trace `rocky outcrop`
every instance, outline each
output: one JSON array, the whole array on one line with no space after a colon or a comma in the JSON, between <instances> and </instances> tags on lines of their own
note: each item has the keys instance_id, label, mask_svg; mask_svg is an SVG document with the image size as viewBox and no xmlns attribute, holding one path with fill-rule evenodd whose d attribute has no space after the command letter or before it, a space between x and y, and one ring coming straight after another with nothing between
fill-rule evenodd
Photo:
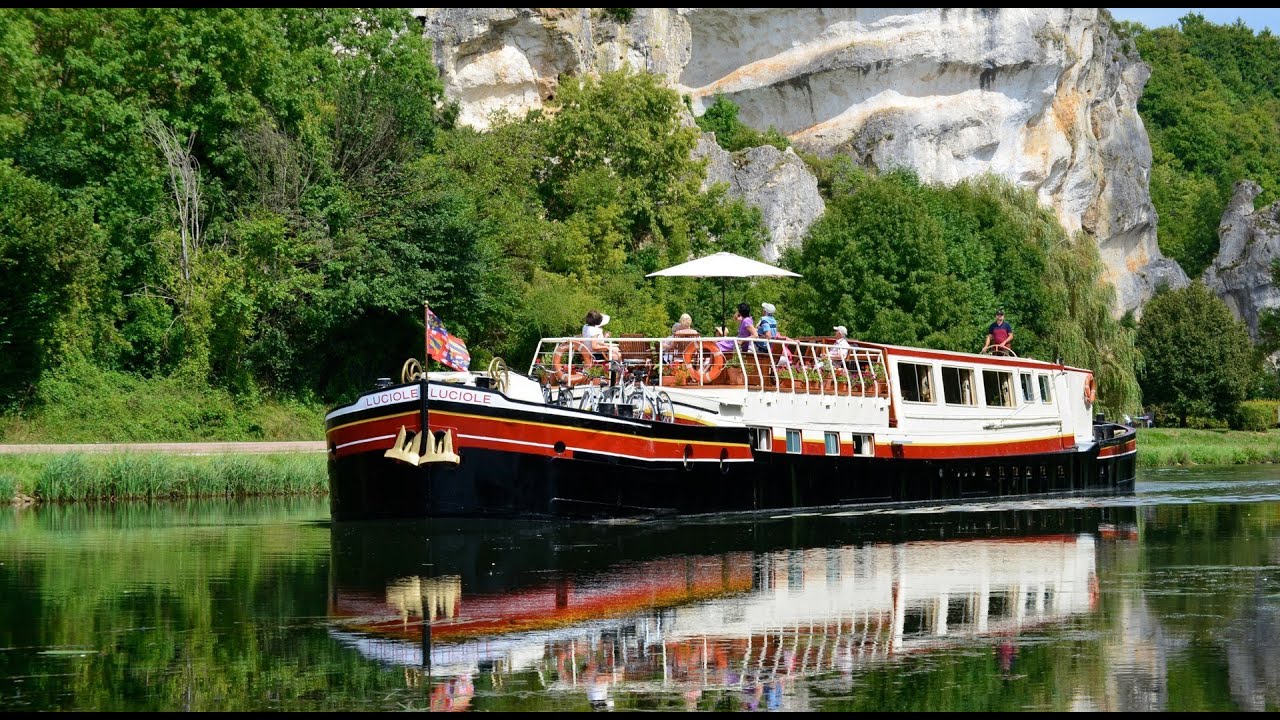
<instances>
[{"instance_id":1,"label":"rocky outcrop","mask_svg":"<svg viewBox=\"0 0 1280 720\"><path fill-rule=\"evenodd\" d=\"M704 189L715 183L727 183L730 196L742 198L747 204L759 208L771 238L763 250L765 260L775 261L784 247L799 244L810 225L825 212L825 204L819 192L817 180L804 162L789 148L783 152L772 146L762 146L731 154L717 145L714 134L705 134L699 141L694 153L694 157L705 158L708 162Z\"/></svg>"},{"instance_id":2,"label":"rocky outcrop","mask_svg":"<svg viewBox=\"0 0 1280 720\"><path fill-rule=\"evenodd\" d=\"M948 183L992 172L1036 193L1068 230L1092 234L1117 292L1116 312L1137 309L1159 283L1185 284L1183 271L1160 254L1155 239L1155 213L1149 197L1150 146L1135 105L1149 74L1096 9L990 9L638 8L625 24L599 9L434 9L421 11L426 34L434 40L447 94L460 103L463 122L485 128L494 109L522 113L554 97L558 75L631 67L665 75L699 113L720 94L741 106L741 120L761 130L774 125L800 148L822 154L847 153L873 168L911 167L926 181Z\"/></svg>"},{"instance_id":3,"label":"rocky outcrop","mask_svg":"<svg viewBox=\"0 0 1280 720\"><path fill-rule=\"evenodd\" d=\"M1218 231L1220 243L1219 254L1203 276L1204 283L1225 302L1237 318L1245 321L1254 340L1258 340L1258 318L1262 311L1280 307L1280 291L1273 282L1272 267L1280 257L1280 200L1261 210L1254 210L1254 201L1263 191L1254 181L1245 180L1235 184L1232 198L1222 217Z\"/></svg>"}]
</instances>

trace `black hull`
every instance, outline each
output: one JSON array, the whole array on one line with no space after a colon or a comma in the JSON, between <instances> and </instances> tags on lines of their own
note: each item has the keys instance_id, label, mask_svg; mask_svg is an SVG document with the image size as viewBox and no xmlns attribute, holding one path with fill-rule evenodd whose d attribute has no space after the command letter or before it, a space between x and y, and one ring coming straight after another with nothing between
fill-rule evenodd
<instances>
[{"instance_id":1,"label":"black hull","mask_svg":"<svg viewBox=\"0 0 1280 720\"><path fill-rule=\"evenodd\" d=\"M1113 440L1088 450L1003 457L920 460L893 458L809 456L759 453L753 462L647 466L605 455L559 458L475 448L460 451L462 464L415 467L385 458L381 451L329 458L331 516L337 520L428 517L622 517L783 511L804 508L870 504L975 501L1049 495L1128 493L1133 491L1136 473L1134 453L1099 458L1099 449L1117 445Z\"/></svg>"}]
</instances>

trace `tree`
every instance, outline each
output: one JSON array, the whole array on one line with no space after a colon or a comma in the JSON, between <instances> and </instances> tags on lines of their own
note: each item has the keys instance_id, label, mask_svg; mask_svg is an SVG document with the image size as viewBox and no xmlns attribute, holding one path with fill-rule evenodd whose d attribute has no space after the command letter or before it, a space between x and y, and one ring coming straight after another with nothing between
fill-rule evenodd
<instances>
[{"instance_id":1,"label":"tree","mask_svg":"<svg viewBox=\"0 0 1280 720\"><path fill-rule=\"evenodd\" d=\"M1039 206L1034 195L993 177L967 181L950 188L924 185L910 173L896 172L876 177L841 171L825 216L815 223L801 248L790 251L783 262L804 278L784 287L788 305L808 331L826 333L833 324L843 324L863 340L976 352L996 307L1006 307L1017 336L1017 353L1092 368L1098 376L1101 405L1115 412L1135 410L1140 402L1132 334L1111 317L1112 289L1101 279L1102 267L1091 237L1069 237L1051 212Z\"/></svg>"},{"instance_id":2,"label":"tree","mask_svg":"<svg viewBox=\"0 0 1280 720\"><path fill-rule=\"evenodd\" d=\"M4 278L0 306L0 407L25 399L43 371L61 362L69 354L88 352L101 329L94 320L93 306L100 302L103 276L97 257L102 236L85 211L77 211L59 200L54 189L21 173L7 161L0 161L0 278Z\"/></svg>"},{"instance_id":3,"label":"tree","mask_svg":"<svg viewBox=\"0 0 1280 720\"><path fill-rule=\"evenodd\" d=\"M1146 402L1176 417L1184 426L1191 415L1231 420L1235 416L1248 391L1255 372L1253 348L1245 325L1234 318L1225 304L1202 284L1196 281L1185 288L1158 293L1147 305L1138 328L1137 345L1145 360L1139 376Z\"/></svg>"}]
</instances>

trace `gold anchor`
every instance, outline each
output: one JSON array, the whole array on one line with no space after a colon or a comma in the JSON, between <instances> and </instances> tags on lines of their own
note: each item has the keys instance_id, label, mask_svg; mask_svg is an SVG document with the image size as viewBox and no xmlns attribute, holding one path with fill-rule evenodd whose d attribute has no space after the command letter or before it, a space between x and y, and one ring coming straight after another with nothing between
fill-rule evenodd
<instances>
[{"instance_id":1,"label":"gold anchor","mask_svg":"<svg viewBox=\"0 0 1280 720\"><path fill-rule=\"evenodd\" d=\"M402 425L393 446L384 453L384 457L417 466L432 463L447 463L458 464L461 457L453 450L452 433L445 429L443 439L437 440L430 432L417 434L409 439L407 429ZM424 434L427 439L423 441Z\"/></svg>"},{"instance_id":2,"label":"gold anchor","mask_svg":"<svg viewBox=\"0 0 1280 720\"><path fill-rule=\"evenodd\" d=\"M421 443L421 433L411 439L406 438L406 428L402 425L393 446L384 453L384 457L414 465L419 465Z\"/></svg>"}]
</instances>

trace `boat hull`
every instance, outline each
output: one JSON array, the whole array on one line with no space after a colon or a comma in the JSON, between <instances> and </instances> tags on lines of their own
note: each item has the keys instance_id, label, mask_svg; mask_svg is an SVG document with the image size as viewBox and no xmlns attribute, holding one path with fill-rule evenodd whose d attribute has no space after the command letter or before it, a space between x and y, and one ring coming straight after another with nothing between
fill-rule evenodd
<instances>
[{"instance_id":1,"label":"boat hull","mask_svg":"<svg viewBox=\"0 0 1280 720\"><path fill-rule=\"evenodd\" d=\"M421 425L421 406L411 401L339 416L329 421L329 466L331 513L335 521L402 517L619 517L764 512L865 504L976 501L1050 495L1125 493L1134 490L1136 444L1131 427L1099 425L1094 443L1073 449L1029 454L928 459L763 452L751 449L749 430L738 427L711 427L607 418L592 414L531 407L525 409L432 401L426 421L437 437L450 433L461 462L415 465L385 457L399 426L413 434ZM342 436L357 426L368 439Z\"/></svg>"}]
</instances>

